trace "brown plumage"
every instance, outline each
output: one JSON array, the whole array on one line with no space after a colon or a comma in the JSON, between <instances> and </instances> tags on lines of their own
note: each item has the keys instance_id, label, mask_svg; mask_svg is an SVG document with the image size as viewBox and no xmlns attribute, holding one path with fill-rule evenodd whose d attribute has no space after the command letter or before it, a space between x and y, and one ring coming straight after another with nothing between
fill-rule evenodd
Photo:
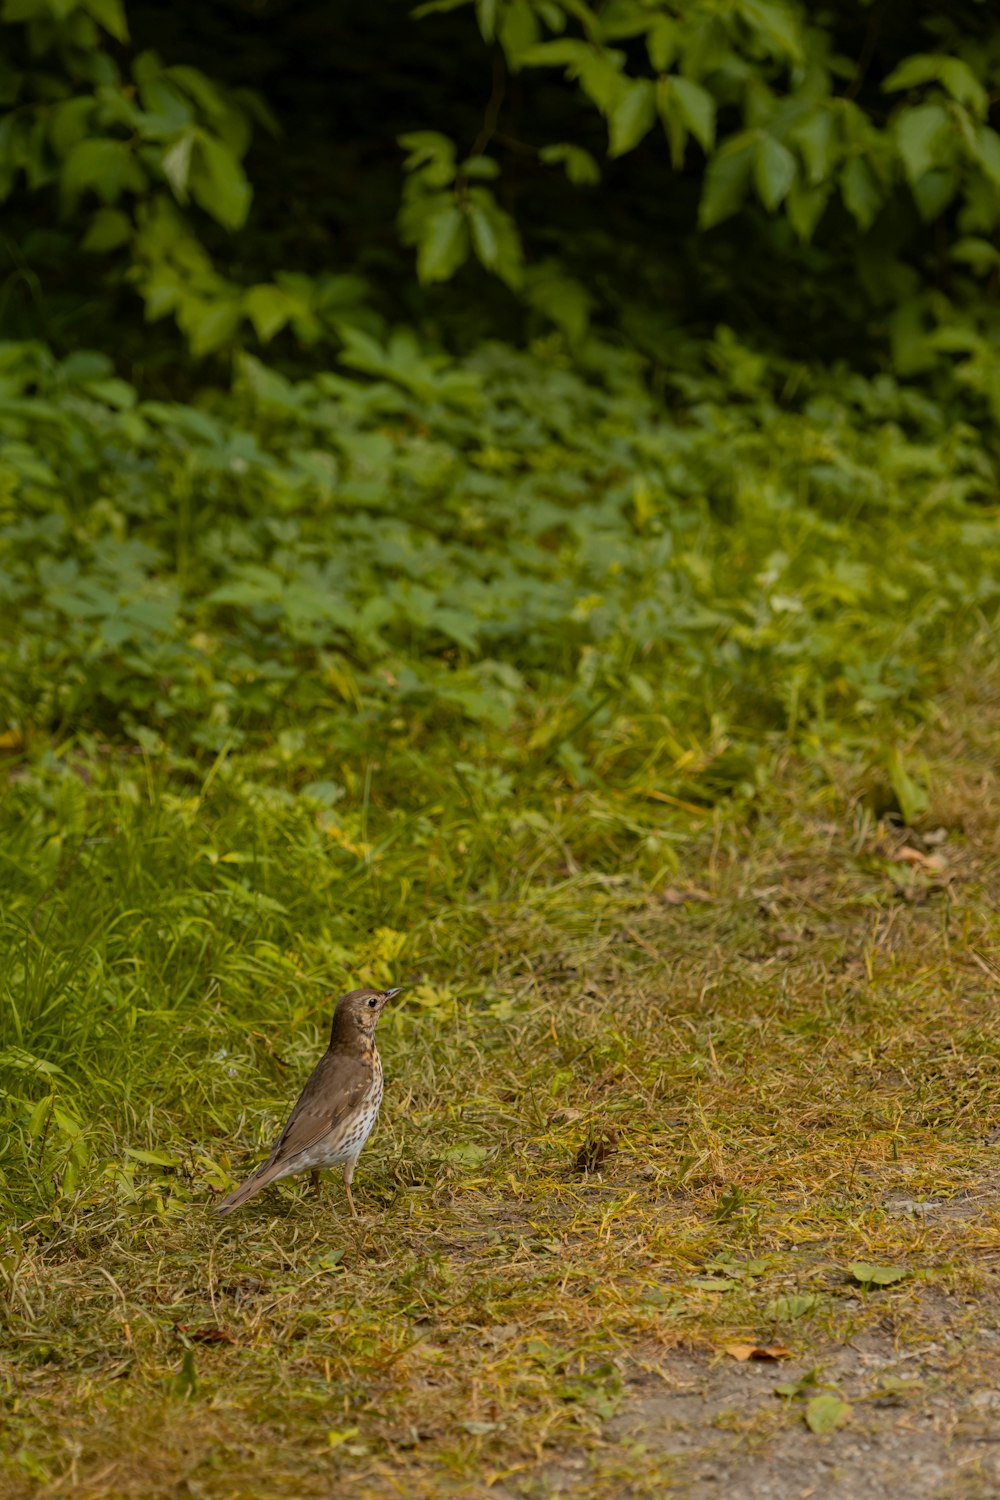
<instances>
[{"instance_id":1,"label":"brown plumage","mask_svg":"<svg viewBox=\"0 0 1000 1500\"><path fill-rule=\"evenodd\" d=\"M342 996L335 1009L328 1048L310 1076L267 1160L245 1181L218 1204L214 1210L224 1216L250 1199L271 1182L309 1170L318 1181L318 1169L341 1165L351 1215L356 1214L350 1185L356 1161L375 1123L383 1092L383 1073L374 1037L377 1022L387 1001L400 992L399 987L384 991L362 988Z\"/></svg>"}]
</instances>

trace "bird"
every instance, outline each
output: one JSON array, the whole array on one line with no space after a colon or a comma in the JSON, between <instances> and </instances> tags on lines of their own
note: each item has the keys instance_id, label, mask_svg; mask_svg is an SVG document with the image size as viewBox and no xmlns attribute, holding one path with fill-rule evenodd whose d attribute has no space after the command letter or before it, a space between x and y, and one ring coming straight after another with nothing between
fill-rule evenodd
<instances>
[{"instance_id":1,"label":"bird","mask_svg":"<svg viewBox=\"0 0 1000 1500\"><path fill-rule=\"evenodd\" d=\"M375 1029L385 1006L403 987L386 989L360 988L341 996L334 1011L328 1048L308 1079L281 1134L263 1165L215 1206L215 1213L225 1216L248 1201L269 1184L287 1176L309 1171L318 1186L320 1168L341 1166L351 1216L358 1216L350 1187L357 1159L375 1124L384 1090L383 1070L375 1041Z\"/></svg>"}]
</instances>

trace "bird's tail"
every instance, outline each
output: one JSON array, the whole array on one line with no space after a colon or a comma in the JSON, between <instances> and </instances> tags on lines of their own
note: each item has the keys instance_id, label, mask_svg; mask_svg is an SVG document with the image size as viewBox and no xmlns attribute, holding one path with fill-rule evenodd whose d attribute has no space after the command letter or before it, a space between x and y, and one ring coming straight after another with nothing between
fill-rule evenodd
<instances>
[{"instance_id":1,"label":"bird's tail","mask_svg":"<svg viewBox=\"0 0 1000 1500\"><path fill-rule=\"evenodd\" d=\"M213 1207L215 1213L224 1216L241 1206L270 1183L283 1175L281 1165L267 1161L244 1182Z\"/></svg>"}]
</instances>

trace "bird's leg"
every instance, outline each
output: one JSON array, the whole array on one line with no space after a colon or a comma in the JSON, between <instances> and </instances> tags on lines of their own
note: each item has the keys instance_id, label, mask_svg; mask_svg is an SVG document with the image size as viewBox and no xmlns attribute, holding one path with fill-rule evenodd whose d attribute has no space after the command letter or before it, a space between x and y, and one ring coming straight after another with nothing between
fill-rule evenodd
<instances>
[{"instance_id":1,"label":"bird's leg","mask_svg":"<svg viewBox=\"0 0 1000 1500\"><path fill-rule=\"evenodd\" d=\"M317 1195L321 1195L321 1178L319 1169L312 1169L310 1172L310 1177L313 1189Z\"/></svg>"},{"instance_id":2,"label":"bird's leg","mask_svg":"<svg viewBox=\"0 0 1000 1500\"><path fill-rule=\"evenodd\" d=\"M351 1183L355 1166L355 1159L351 1159L344 1164L343 1169L343 1178L350 1212L352 1217L358 1217L354 1203L351 1190Z\"/></svg>"}]
</instances>

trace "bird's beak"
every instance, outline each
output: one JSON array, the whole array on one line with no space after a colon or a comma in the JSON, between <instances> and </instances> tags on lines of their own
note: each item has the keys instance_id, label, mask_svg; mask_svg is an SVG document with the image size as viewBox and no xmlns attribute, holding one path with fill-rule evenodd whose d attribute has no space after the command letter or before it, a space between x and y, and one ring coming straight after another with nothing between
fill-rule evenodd
<instances>
[{"instance_id":1,"label":"bird's beak","mask_svg":"<svg viewBox=\"0 0 1000 1500\"><path fill-rule=\"evenodd\" d=\"M403 990L409 986L399 986L387 990L383 992L384 1000L387 1002L403 991Z\"/></svg>"}]
</instances>

